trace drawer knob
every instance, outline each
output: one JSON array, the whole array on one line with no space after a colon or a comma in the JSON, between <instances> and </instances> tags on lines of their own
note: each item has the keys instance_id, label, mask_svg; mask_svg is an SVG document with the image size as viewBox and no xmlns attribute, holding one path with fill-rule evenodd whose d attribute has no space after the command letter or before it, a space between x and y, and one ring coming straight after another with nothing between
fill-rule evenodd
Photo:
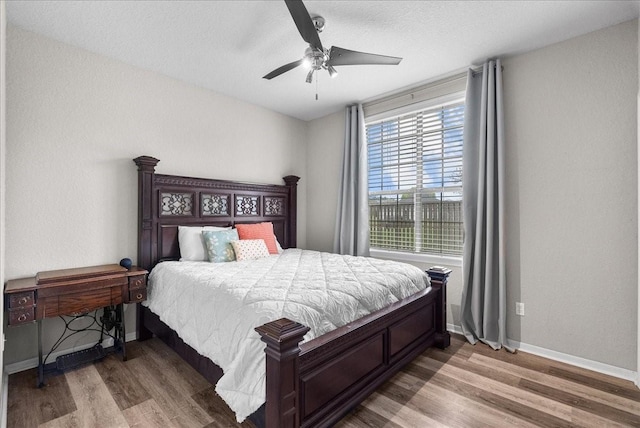
<instances>
[{"instance_id":1,"label":"drawer knob","mask_svg":"<svg viewBox=\"0 0 640 428\"><path fill-rule=\"evenodd\" d=\"M135 282L135 286L140 286L142 283L142 279L137 279Z\"/></svg>"},{"instance_id":2,"label":"drawer knob","mask_svg":"<svg viewBox=\"0 0 640 428\"><path fill-rule=\"evenodd\" d=\"M28 302L28 298L27 297L23 297L19 299L18 302L19 305L23 305L27 303Z\"/></svg>"},{"instance_id":3,"label":"drawer knob","mask_svg":"<svg viewBox=\"0 0 640 428\"><path fill-rule=\"evenodd\" d=\"M138 293L136 296L137 301L138 300L141 300L143 296L142 293Z\"/></svg>"},{"instance_id":4,"label":"drawer knob","mask_svg":"<svg viewBox=\"0 0 640 428\"><path fill-rule=\"evenodd\" d=\"M28 317L26 313L24 313L19 316L18 315L17 321L20 322L26 321Z\"/></svg>"}]
</instances>

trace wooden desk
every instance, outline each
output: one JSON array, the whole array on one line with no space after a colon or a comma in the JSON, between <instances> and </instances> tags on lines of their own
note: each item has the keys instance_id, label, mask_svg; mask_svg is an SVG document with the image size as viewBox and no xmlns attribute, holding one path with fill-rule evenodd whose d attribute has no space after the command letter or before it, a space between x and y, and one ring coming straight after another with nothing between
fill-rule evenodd
<instances>
[{"instance_id":1,"label":"wooden desk","mask_svg":"<svg viewBox=\"0 0 640 428\"><path fill-rule=\"evenodd\" d=\"M105 309L100 325L101 337L95 349L100 349L104 333L115 328L114 348L119 349L126 361L125 334L125 326L123 310L123 303L138 303L146 300L146 270L135 267L128 270L116 264L40 272L34 277L8 281L5 288L5 306L8 312L8 326L14 326L34 322L38 324L39 370L38 385L42 387L44 379L44 363L42 357L42 332L41 319L58 316L66 316L77 317L99 309ZM76 360L82 355L90 357L99 357L86 351L80 351L66 355L67 359L62 361L62 366L74 356ZM65 333L70 325L65 322ZM50 352L62 342L59 341ZM72 364L81 362L73 360ZM106 329L105 324L110 328Z\"/></svg>"}]
</instances>

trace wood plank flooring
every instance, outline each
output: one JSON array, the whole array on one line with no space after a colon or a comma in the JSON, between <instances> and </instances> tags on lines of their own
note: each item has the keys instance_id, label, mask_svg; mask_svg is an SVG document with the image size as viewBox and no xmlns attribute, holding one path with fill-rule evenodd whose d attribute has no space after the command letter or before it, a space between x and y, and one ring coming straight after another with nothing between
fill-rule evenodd
<instances>
[{"instance_id":1,"label":"wood plank flooring","mask_svg":"<svg viewBox=\"0 0 640 428\"><path fill-rule=\"evenodd\" d=\"M524 353L511 354L505 351L494 351L483 345L472 346L454 334L451 347L446 350L429 350L410 364L337 424L338 428L397 427L640 427L640 391L632 383ZM129 360L124 362L112 355L102 361L48 379L46 388L35 388L36 369L9 375L8 427L12 428L125 427L253 427L252 423L237 424L233 413L216 394L213 386L156 338L145 342L131 342L127 344Z\"/></svg>"}]
</instances>

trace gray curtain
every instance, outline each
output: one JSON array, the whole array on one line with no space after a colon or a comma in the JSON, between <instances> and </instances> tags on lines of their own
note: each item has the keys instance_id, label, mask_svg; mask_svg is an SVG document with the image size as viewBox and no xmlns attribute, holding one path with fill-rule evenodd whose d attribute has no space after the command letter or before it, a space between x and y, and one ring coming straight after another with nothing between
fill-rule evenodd
<instances>
[{"instance_id":1,"label":"gray curtain","mask_svg":"<svg viewBox=\"0 0 640 428\"><path fill-rule=\"evenodd\" d=\"M334 253L345 254L360 256L369 256L369 231L367 157L367 149L363 111L362 106L359 104L346 107L345 126L345 137L340 188L334 242Z\"/></svg>"},{"instance_id":2,"label":"gray curtain","mask_svg":"<svg viewBox=\"0 0 640 428\"><path fill-rule=\"evenodd\" d=\"M506 345L506 295L504 195L505 165L504 132L501 60L486 61L481 73L469 70L465 106L463 169L464 250L463 255L463 287L461 307L461 318L462 330L468 341L475 343L479 340L496 349Z\"/></svg>"}]
</instances>

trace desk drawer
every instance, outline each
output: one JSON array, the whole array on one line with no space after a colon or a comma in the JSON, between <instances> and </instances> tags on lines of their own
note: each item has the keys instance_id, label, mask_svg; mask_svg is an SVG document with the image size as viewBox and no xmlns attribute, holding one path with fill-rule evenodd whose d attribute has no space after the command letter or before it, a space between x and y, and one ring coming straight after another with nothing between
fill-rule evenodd
<instances>
[{"instance_id":1,"label":"desk drawer","mask_svg":"<svg viewBox=\"0 0 640 428\"><path fill-rule=\"evenodd\" d=\"M133 276L129 278L129 290L135 290L143 288L146 288L146 277L147 276L144 275L140 276Z\"/></svg>"},{"instance_id":2,"label":"desk drawer","mask_svg":"<svg viewBox=\"0 0 640 428\"><path fill-rule=\"evenodd\" d=\"M35 314L35 310L34 306L29 308L25 308L11 309L9 311L9 319L8 324L12 326L17 325L25 324L34 321Z\"/></svg>"},{"instance_id":3,"label":"desk drawer","mask_svg":"<svg viewBox=\"0 0 640 428\"><path fill-rule=\"evenodd\" d=\"M129 302L127 303L137 303L146 300L147 295L147 291L146 288L144 288L140 289L130 290L129 295Z\"/></svg>"},{"instance_id":4,"label":"desk drawer","mask_svg":"<svg viewBox=\"0 0 640 428\"><path fill-rule=\"evenodd\" d=\"M60 315L78 315L92 311L110 305L120 303L115 301L119 299L112 299L112 294L119 295L119 287L114 294L111 288L101 288L103 289L88 290L81 293L67 294L62 295L39 300L38 309L44 311L44 317L48 317Z\"/></svg>"},{"instance_id":5,"label":"desk drawer","mask_svg":"<svg viewBox=\"0 0 640 428\"><path fill-rule=\"evenodd\" d=\"M146 278L146 274L142 275L130 276L128 280L128 290L124 290L123 295L125 303L138 303L143 301L147 299Z\"/></svg>"},{"instance_id":6,"label":"desk drawer","mask_svg":"<svg viewBox=\"0 0 640 428\"><path fill-rule=\"evenodd\" d=\"M59 307L58 309L61 314L66 314L71 315L89 312L111 304L111 288L106 288L104 289L91 290L83 293L64 295L59 296Z\"/></svg>"},{"instance_id":7,"label":"desk drawer","mask_svg":"<svg viewBox=\"0 0 640 428\"><path fill-rule=\"evenodd\" d=\"M34 305L35 298L33 290L27 292L11 294L9 297L9 308L30 307Z\"/></svg>"}]
</instances>

